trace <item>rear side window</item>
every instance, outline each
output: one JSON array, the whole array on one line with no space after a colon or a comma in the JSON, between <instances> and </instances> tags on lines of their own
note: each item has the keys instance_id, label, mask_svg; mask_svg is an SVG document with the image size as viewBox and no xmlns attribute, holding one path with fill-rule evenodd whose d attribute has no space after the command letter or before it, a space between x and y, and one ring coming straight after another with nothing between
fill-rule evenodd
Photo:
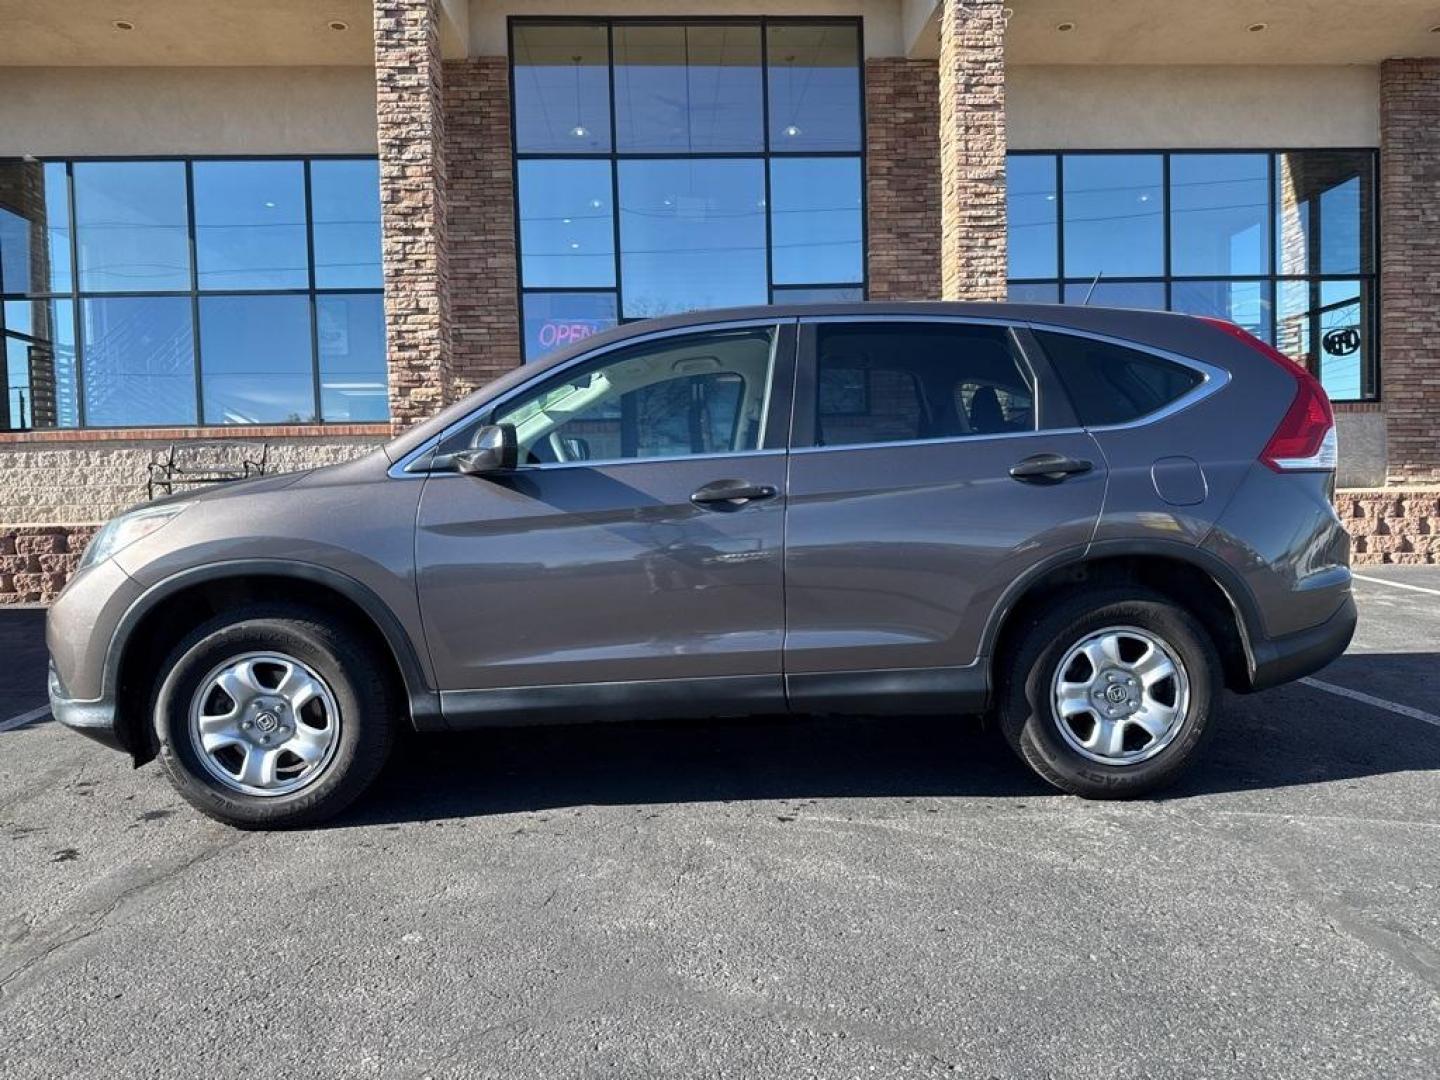
<instances>
[{"instance_id":1,"label":"rear side window","mask_svg":"<svg viewBox=\"0 0 1440 1080\"><path fill-rule=\"evenodd\" d=\"M1029 372L1019 363L1006 330L1000 327L880 322L821 324L817 329L816 445L838 446L1001 434L1035 430L1034 394Z\"/></svg>"},{"instance_id":2,"label":"rear side window","mask_svg":"<svg viewBox=\"0 0 1440 1080\"><path fill-rule=\"evenodd\" d=\"M1063 333L1036 331L1036 336L1070 397L1080 422L1088 427L1126 423L1154 413L1184 395L1199 384L1203 377L1196 371L1149 354L1110 343Z\"/></svg>"}]
</instances>

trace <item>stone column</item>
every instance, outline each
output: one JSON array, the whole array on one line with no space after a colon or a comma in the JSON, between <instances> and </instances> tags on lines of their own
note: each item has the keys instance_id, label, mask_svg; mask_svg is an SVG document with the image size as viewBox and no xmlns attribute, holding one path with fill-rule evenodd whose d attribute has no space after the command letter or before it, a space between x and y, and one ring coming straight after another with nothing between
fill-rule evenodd
<instances>
[{"instance_id":1,"label":"stone column","mask_svg":"<svg viewBox=\"0 0 1440 1080\"><path fill-rule=\"evenodd\" d=\"M941 210L941 269L944 299L1002 299L1006 296L1005 101L1003 0L942 0L939 67Z\"/></svg>"},{"instance_id":2,"label":"stone column","mask_svg":"<svg viewBox=\"0 0 1440 1080\"><path fill-rule=\"evenodd\" d=\"M941 219L939 136L936 102L939 88L936 62L885 56L865 61L868 270L869 297L878 300L932 300L940 298L940 247Z\"/></svg>"},{"instance_id":3,"label":"stone column","mask_svg":"<svg viewBox=\"0 0 1440 1080\"><path fill-rule=\"evenodd\" d=\"M450 400L452 383L446 219L446 172L444 150L443 78L439 39L438 0L375 0L375 49L382 222L382 252L392 425L400 429L431 415Z\"/></svg>"},{"instance_id":4,"label":"stone column","mask_svg":"<svg viewBox=\"0 0 1440 1080\"><path fill-rule=\"evenodd\" d=\"M1440 59L1386 60L1381 66L1380 240L1381 254L1381 394L1386 422L1390 483L1440 482Z\"/></svg>"},{"instance_id":5,"label":"stone column","mask_svg":"<svg viewBox=\"0 0 1440 1080\"><path fill-rule=\"evenodd\" d=\"M448 211L454 391L460 395L521 364L511 143L508 59L502 55L450 61L444 63L445 155L449 182Z\"/></svg>"}]
</instances>

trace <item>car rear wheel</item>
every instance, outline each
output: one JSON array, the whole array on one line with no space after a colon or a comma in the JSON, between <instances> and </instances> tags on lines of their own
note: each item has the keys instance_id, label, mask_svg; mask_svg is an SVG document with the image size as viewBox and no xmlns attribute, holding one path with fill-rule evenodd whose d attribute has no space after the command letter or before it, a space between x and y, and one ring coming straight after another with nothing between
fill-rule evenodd
<instances>
[{"instance_id":1,"label":"car rear wheel","mask_svg":"<svg viewBox=\"0 0 1440 1080\"><path fill-rule=\"evenodd\" d=\"M1213 729L1212 702L1221 684L1219 658L1205 630L1190 614L1160 595L1137 589L1115 588L1073 592L1031 621L1022 632L1000 689L1000 727L1015 750L1041 777L1062 790L1088 798L1125 798L1145 794L1171 782L1191 761Z\"/></svg>"},{"instance_id":2,"label":"car rear wheel","mask_svg":"<svg viewBox=\"0 0 1440 1080\"><path fill-rule=\"evenodd\" d=\"M321 614L297 607L267 605L217 617L185 636L166 662L154 709L162 765L180 794L206 815L239 827L289 827L315 824L345 809L370 785L384 763L394 734L395 696L383 672L387 669L366 640L329 624Z\"/></svg>"}]
</instances>

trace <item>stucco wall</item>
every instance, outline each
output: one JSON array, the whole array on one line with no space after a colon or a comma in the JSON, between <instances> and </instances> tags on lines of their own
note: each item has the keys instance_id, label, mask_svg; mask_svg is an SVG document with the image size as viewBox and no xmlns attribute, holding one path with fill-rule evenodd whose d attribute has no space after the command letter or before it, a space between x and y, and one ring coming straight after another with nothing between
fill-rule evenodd
<instances>
[{"instance_id":1,"label":"stucco wall","mask_svg":"<svg viewBox=\"0 0 1440 1080\"><path fill-rule=\"evenodd\" d=\"M1373 66L1163 67L1129 66L1010 66L1007 70L1007 124L1010 149L1157 148L1289 148L1379 145L1379 69Z\"/></svg>"},{"instance_id":2,"label":"stucco wall","mask_svg":"<svg viewBox=\"0 0 1440 1080\"><path fill-rule=\"evenodd\" d=\"M321 153L374 153L377 148L374 73L371 67L259 68L148 68L0 67L0 156Z\"/></svg>"}]
</instances>

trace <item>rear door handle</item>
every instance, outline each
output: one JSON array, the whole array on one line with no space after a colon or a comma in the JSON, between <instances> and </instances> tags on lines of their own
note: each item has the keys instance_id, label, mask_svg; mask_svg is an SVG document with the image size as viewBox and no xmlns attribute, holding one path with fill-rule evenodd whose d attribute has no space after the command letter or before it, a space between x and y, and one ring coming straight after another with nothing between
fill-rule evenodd
<instances>
[{"instance_id":1,"label":"rear door handle","mask_svg":"<svg viewBox=\"0 0 1440 1080\"><path fill-rule=\"evenodd\" d=\"M1010 468L1009 473L1015 479L1030 483L1057 483L1072 475L1077 475L1090 472L1094 468L1092 461L1070 458L1061 454L1044 453L1027 457Z\"/></svg>"},{"instance_id":2,"label":"rear door handle","mask_svg":"<svg viewBox=\"0 0 1440 1080\"><path fill-rule=\"evenodd\" d=\"M690 497L691 502L705 509L720 510L736 510L752 502L765 500L775 497L778 492L774 486L752 483L744 480L724 479L709 483L696 490Z\"/></svg>"}]
</instances>

